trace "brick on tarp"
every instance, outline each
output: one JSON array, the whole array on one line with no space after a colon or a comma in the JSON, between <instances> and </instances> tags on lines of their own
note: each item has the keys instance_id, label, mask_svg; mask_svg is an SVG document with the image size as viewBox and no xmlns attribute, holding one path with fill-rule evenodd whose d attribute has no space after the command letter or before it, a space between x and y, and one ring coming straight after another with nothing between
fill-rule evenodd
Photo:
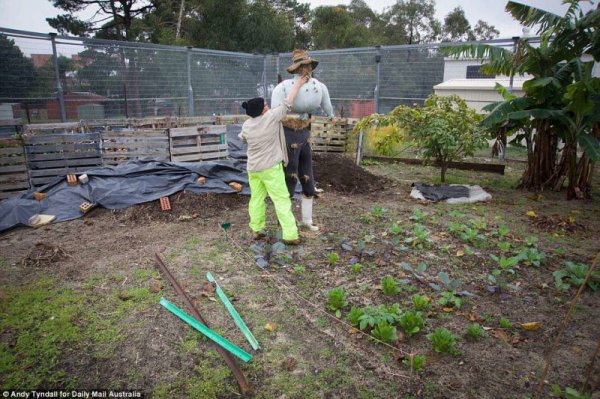
<instances>
[{"instance_id":1,"label":"brick on tarp","mask_svg":"<svg viewBox=\"0 0 600 399\"><path fill-rule=\"evenodd\" d=\"M161 208L163 211L167 211L171 210L171 206L169 198L165 196L160 198L160 204Z\"/></svg>"}]
</instances>

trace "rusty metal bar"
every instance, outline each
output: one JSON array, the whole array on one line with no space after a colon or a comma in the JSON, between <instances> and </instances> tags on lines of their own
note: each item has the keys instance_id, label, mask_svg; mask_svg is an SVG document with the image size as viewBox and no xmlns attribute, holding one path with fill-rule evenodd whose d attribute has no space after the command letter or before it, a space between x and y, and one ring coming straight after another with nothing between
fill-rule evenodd
<instances>
[{"instance_id":1,"label":"rusty metal bar","mask_svg":"<svg viewBox=\"0 0 600 399\"><path fill-rule=\"evenodd\" d=\"M208 327L211 328L206 321L189 298L180 285L168 269L158 254L155 252L155 260L160 269L167 278L179 296L185 303L193 317L194 317ZM233 373L243 395L246 394L250 389L249 383L232 356L223 348L209 341L225 361Z\"/></svg>"}]
</instances>

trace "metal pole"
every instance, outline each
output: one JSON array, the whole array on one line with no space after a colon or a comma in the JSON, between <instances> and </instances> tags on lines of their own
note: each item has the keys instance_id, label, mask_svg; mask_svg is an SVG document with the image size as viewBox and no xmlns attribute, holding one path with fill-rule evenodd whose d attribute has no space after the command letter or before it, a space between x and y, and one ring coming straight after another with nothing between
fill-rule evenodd
<instances>
[{"instance_id":1,"label":"metal pole","mask_svg":"<svg viewBox=\"0 0 600 399\"><path fill-rule=\"evenodd\" d=\"M380 76L381 54L381 45L375 46L376 50L375 63L376 61L376 84L374 94L375 98L374 99L375 105L374 103L375 112L379 114L380 106Z\"/></svg>"},{"instance_id":2,"label":"metal pole","mask_svg":"<svg viewBox=\"0 0 600 399\"><path fill-rule=\"evenodd\" d=\"M262 81L263 87L264 99L268 101L268 96L267 77L267 57L265 54L263 57L263 72L262 77L263 83Z\"/></svg>"},{"instance_id":3,"label":"metal pole","mask_svg":"<svg viewBox=\"0 0 600 399\"><path fill-rule=\"evenodd\" d=\"M194 116L194 105L193 90L191 78L191 53L192 47L188 45L187 50L187 68L188 90L188 116L190 117Z\"/></svg>"},{"instance_id":4,"label":"metal pole","mask_svg":"<svg viewBox=\"0 0 600 399\"><path fill-rule=\"evenodd\" d=\"M53 54L53 61L54 65L56 82L57 86L58 97L60 108L61 118L61 122L66 122L66 116L64 94L63 89L60 77L57 52L56 48L56 44L55 40L57 35L56 33L49 33L51 41Z\"/></svg>"}]
</instances>

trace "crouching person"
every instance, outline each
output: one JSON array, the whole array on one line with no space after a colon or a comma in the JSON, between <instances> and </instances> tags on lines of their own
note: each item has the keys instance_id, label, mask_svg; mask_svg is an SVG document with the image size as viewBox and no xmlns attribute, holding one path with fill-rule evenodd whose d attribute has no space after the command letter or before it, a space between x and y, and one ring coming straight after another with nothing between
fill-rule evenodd
<instances>
[{"instance_id":1,"label":"crouching person","mask_svg":"<svg viewBox=\"0 0 600 399\"><path fill-rule=\"evenodd\" d=\"M297 80L283 104L270 110L264 98L254 98L243 103L242 106L251 118L244 122L240 136L248 145L247 156L247 167L249 184L251 191L251 196L249 205L250 227L253 237L257 239L264 237L264 230L266 222L266 206L265 201L267 194L273 202L279 222L282 227L282 238L284 243L290 245L297 245L300 241L283 170L288 161L285 137L281 122L287 114L301 86L307 82L307 77Z\"/></svg>"}]
</instances>

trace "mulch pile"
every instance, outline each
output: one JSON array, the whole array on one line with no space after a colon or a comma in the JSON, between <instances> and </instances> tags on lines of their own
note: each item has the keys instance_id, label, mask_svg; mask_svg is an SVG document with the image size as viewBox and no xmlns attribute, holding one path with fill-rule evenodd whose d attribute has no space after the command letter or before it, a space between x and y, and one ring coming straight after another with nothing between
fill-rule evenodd
<instances>
[{"instance_id":1,"label":"mulch pile","mask_svg":"<svg viewBox=\"0 0 600 399\"><path fill-rule=\"evenodd\" d=\"M159 200L136 205L122 210L115 211L121 220L134 222L157 221L171 222L178 221L184 221L199 218L203 219L218 216L230 210L247 206L249 200L249 196L234 194L218 194L206 193L200 194L182 191L169 197L171 207L171 211L162 211Z\"/></svg>"},{"instance_id":2,"label":"mulch pile","mask_svg":"<svg viewBox=\"0 0 600 399\"><path fill-rule=\"evenodd\" d=\"M120 220L132 222L162 221L167 222L184 221L192 219L216 217L230 210L248 206L249 196L234 194L199 194L188 192L180 192L169 197L171 205L171 211L162 211L158 200L133 206L125 209L114 211ZM324 154L313 154L315 180L318 182L318 186L328 191L344 193L371 193L384 189L387 179L371 174L357 165L349 158L338 155Z\"/></svg>"},{"instance_id":3,"label":"mulch pile","mask_svg":"<svg viewBox=\"0 0 600 399\"><path fill-rule=\"evenodd\" d=\"M313 156L313 170L315 179L319 187L324 189L347 194L350 193L370 193L379 191L385 188L388 180L382 177L374 175L365 170L359 166L350 158L339 155L314 153Z\"/></svg>"}]
</instances>

